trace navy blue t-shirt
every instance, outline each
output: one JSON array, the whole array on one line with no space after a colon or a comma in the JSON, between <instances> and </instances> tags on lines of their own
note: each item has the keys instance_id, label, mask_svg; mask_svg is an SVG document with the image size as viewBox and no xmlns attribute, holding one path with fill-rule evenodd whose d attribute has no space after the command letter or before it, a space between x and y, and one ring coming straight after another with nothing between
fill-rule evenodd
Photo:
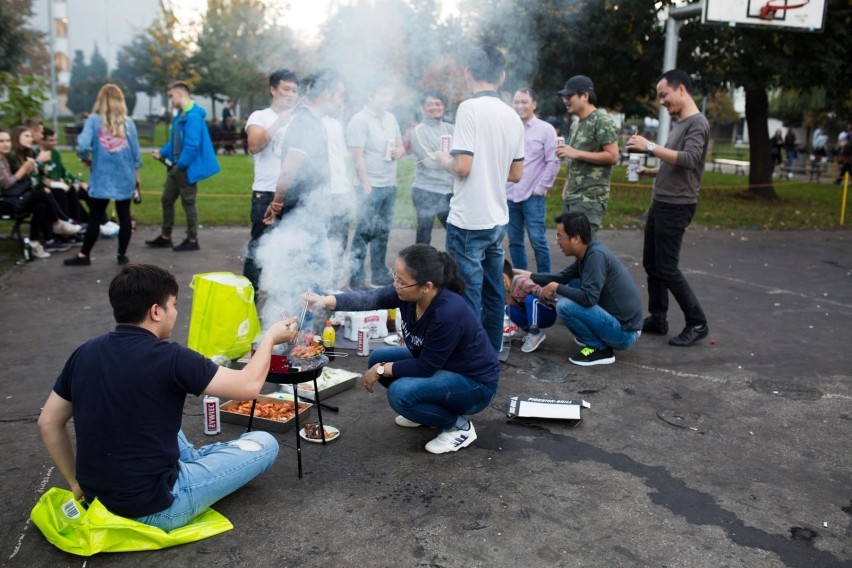
<instances>
[{"instance_id":1,"label":"navy blue t-shirt","mask_svg":"<svg viewBox=\"0 0 852 568\"><path fill-rule=\"evenodd\" d=\"M89 502L97 498L113 513L127 517L140 517L156 513L169 507L173 501L171 491L177 478L179 452L177 440L187 393L201 395L217 371L217 365L195 352L177 344L160 340L152 333L138 326L118 325L114 331L91 340L74 351L57 379L54 390L60 397L71 402L76 436L76 474L78 482Z\"/></svg>"},{"instance_id":2,"label":"navy blue t-shirt","mask_svg":"<svg viewBox=\"0 0 852 568\"><path fill-rule=\"evenodd\" d=\"M500 367L497 355L481 324L469 306L459 294L442 288L420 318L416 319L416 302L401 301L392 285L381 288L362 292L353 292L336 295L336 309L340 311L363 311L377 309L389 309L399 307L401 314L400 331L414 359L393 362L393 373L395 377L430 377L440 370L447 370L470 378L484 384L498 383Z\"/></svg>"}]
</instances>

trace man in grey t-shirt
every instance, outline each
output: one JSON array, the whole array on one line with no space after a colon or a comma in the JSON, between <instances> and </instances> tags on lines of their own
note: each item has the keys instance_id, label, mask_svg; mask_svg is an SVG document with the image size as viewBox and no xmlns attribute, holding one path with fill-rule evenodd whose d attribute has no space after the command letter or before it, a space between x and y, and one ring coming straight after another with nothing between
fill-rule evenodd
<instances>
[{"instance_id":1,"label":"man in grey t-shirt","mask_svg":"<svg viewBox=\"0 0 852 568\"><path fill-rule=\"evenodd\" d=\"M405 153L397 120L388 110L394 99L394 92L387 84L378 79L374 84L366 104L362 110L353 116L346 128L347 144L351 152L357 180L357 190L360 202L351 248L350 275L350 288L355 289L367 288L364 264L369 243L371 259L371 281L374 286L382 286L392 282L385 261L388 239L395 206L397 162Z\"/></svg>"},{"instance_id":2,"label":"man in grey t-shirt","mask_svg":"<svg viewBox=\"0 0 852 568\"><path fill-rule=\"evenodd\" d=\"M684 314L686 326L680 334L669 341L672 346L689 346L706 337L709 331L705 315L689 284L679 269L678 265L683 236L695 213L700 185L705 165L709 136L709 122L700 112L691 95L691 80L684 71L675 69L664 73L657 83L657 95L660 102L677 121L667 139L665 146L659 146L638 135L632 135L627 144L627 150L635 152L645 152L661 161L658 169L639 168L639 175L656 176L644 234L643 265L647 274L650 316L643 321L643 332L664 335L668 333L667 313L669 291L673 295Z\"/></svg>"}]
</instances>

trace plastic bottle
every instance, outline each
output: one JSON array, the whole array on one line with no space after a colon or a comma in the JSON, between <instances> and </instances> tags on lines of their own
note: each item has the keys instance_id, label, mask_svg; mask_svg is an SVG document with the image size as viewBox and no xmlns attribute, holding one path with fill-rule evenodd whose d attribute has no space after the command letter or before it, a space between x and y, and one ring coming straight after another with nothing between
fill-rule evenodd
<instances>
[{"instance_id":1,"label":"plastic bottle","mask_svg":"<svg viewBox=\"0 0 852 568\"><path fill-rule=\"evenodd\" d=\"M387 309L387 326L388 332L392 332L396 331L396 324L395 320L396 316L396 309Z\"/></svg>"},{"instance_id":2,"label":"plastic bottle","mask_svg":"<svg viewBox=\"0 0 852 568\"><path fill-rule=\"evenodd\" d=\"M324 349L328 352L333 352L335 345L336 334L332 324L331 320L326 320L325 327L323 330L322 336ZM334 355L328 355L329 361L334 360Z\"/></svg>"}]
</instances>

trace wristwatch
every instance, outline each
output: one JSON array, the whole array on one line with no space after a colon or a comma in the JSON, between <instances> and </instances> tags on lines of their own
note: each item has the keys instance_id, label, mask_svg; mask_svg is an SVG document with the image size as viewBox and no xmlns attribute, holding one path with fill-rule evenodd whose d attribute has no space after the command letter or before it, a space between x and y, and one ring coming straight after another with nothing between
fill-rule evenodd
<instances>
[{"instance_id":1,"label":"wristwatch","mask_svg":"<svg viewBox=\"0 0 852 568\"><path fill-rule=\"evenodd\" d=\"M384 377L385 373L385 364L387 363L381 362L377 368L377 373L380 377Z\"/></svg>"},{"instance_id":2,"label":"wristwatch","mask_svg":"<svg viewBox=\"0 0 852 568\"><path fill-rule=\"evenodd\" d=\"M649 155L653 155L654 151L656 147L656 144L652 142L649 142L646 148L646 153Z\"/></svg>"}]
</instances>

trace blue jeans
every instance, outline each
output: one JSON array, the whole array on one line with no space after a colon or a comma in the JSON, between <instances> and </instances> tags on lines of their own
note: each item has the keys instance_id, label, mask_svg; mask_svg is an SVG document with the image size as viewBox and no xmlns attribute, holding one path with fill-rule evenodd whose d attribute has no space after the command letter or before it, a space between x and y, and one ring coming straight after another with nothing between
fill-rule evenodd
<instances>
[{"instance_id":1,"label":"blue jeans","mask_svg":"<svg viewBox=\"0 0 852 568\"><path fill-rule=\"evenodd\" d=\"M373 282L378 284L388 277L388 268L386 262L387 245L392 221L396 197L396 187L391 185L386 187L373 187L369 195L360 194L363 200L359 208L358 214L351 245L350 280L359 283L365 281L365 270L364 266L368 243L370 248L371 264L371 278Z\"/></svg>"},{"instance_id":2,"label":"blue jeans","mask_svg":"<svg viewBox=\"0 0 852 568\"><path fill-rule=\"evenodd\" d=\"M272 435L261 431L247 432L235 440L207 445L196 450L181 431L177 434L180 453L178 478L172 490L174 501L170 507L157 513L134 519L143 523L169 531L184 526L212 504L235 491L272 466L279 451L278 443Z\"/></svg>"},{"instance_id":3,"label":"blue jeans","mask_svg":"<svg viewBox=\"0 0 852 568\"><path fill-rule=\"evenodd\" d=\"M495 350L499 351L502 345L503 320L505 301L505 293L502 273L504 258L502 243L506 227L502 226L481 230L465 230L448 223L446 231L446 251L458 263L459 274L465 283L464 298L481 320L484 329Z\"/></svg>"},{"instance_id":4,"label":"blue jeans","mask_svg":"<svg viewBox=\"0 0 852 568\"><path fill-rule=\"evenodd\" d=\"M253 191L252 198L250 215L251 227L251 237L247 246L247 252L244 261L243 274L252 284L256 292L259 288L260 268L255 261L255 255L259 240L265 234L272 229L274 225L266 225L263 221L263 217L269 205L275 196L275 192L267 192Z\"/></svg>"},{"instance_id":5,"label":"blue jeans","mask_svg":"<svg viewBox=\"0 0 852 568\"><path fill-rule=\"evenodd\" d=\"M536 272L547 273L551 272L550 251L546 235L545 221L546 217L546 204L544 196L532 196L526 200L516 203L508 200L509 214L508 233L510 254L514 268L526 270L528 266L524 235L525 226L536 260Z\"/></svg>"},{"instance_id":6,"label":"blue jeans","mask_svg":"<svg viewBox=\"0 0 852 568\"><path fill-rule=\"evenodd\" d=\"M382 384L387 383L389 405L394 411L408 419L420 424L444 430L452 429L460 416L479 413L488 406L496 393L498 383L484 384L454 372L440 370L430 377L401 377L384 380ZM393 362L412 358L410 351L403 347L379 348L371 354L368 363L369 367L381 362Z\"/></svg>"},{"instance_id":7,"label":"blue jeans","mask_svg":"<svg viewBox=\"0 0 852 568\"><path fill-rule=\"evenodd\" d=\"M525 299L525 310L512 305L507 305L507 312L510 320L520 328L526 331L531 326L539 328L547 328L553 326L556 320L556 312L555 308L547 304L543 303L534 295L528 295Z\"/></svg>"},{"instance_id":8,"label":"blue jeans","mask_svg":"<svg viewBox=\"0 0 852 568\"><path fill-rule=\"evenodd\" d=\"M444 194L430 191L415 187L411 187L412 199L415 209L417 218L416 243L421 244L430 244L434 220L436 217L444 228L446 228L449 211L449 203L453 193Z\"/></svg>"},{"instance_id":9,"label":"blue jeans","mask_svg":"<svg viewBox=\"0 0 852 568\"><path fill-rule=\"evenodd\" d=\"M560 318L566 326L579 341L590 347L597 349L604 349L608 347L617 350L625 350L631 347L637 340L639 336L639 331L624 331L619 321L599 306L584 307L567 298L560 298L557 303L556 310Z\"/></svg>"}]
</instances>

